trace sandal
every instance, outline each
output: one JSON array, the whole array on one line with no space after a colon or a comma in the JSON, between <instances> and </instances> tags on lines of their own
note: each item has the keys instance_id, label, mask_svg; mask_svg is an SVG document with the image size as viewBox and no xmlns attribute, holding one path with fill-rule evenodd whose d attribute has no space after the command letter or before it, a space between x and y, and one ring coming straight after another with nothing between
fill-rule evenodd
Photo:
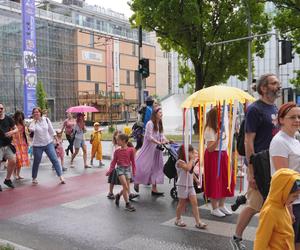
<instances>
[{"instance_id":1,"label":"sandal","mask_svg":"<svg viewBox=\"0 0 300 250\"><path fill-rule=\"evenodd\" d=\"M176 220L174 224L179 227L186 227L186 224L181 220Z\"/></svg>"},{"instance_id":2,"label":"sandal","mask_svg":"<svg viewBox=\"0 0 300 250\"><path fill-rule=\"evenodd\" d=\"M206 229L207 225L206 223L200 222L200 223L195 225L196 228L199 229Z\"/></svg>"}]
</instances>

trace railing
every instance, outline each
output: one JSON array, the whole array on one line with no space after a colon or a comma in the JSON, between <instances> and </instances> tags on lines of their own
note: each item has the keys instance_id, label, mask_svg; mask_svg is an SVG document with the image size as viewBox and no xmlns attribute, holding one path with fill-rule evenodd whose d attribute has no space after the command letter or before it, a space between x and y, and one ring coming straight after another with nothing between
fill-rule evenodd
<instances>
[{"instance_id":1,"label":"railing","mask_svg":"<svg viewBox=\"0 0 300 250\"><path fill-rule=\"evenodd\" d=\"M108 34L126 38L126 39L133 40L137 42L138 38L138 30L131 30L130 32L126 31L117 31L113 29L106 27L106 25L102 26L97 25L97 23L92 23L82 22L79 26L71 17L36 8L36 17L53 21L54 22L58 22L72 26L89 30L96 32L104 33L108 33ZM7 0L0 0L0 8L7 10L8 9L13 12L21 13L21 4ZM98 12L107 15L117 18L122 19L124 22L126 19L122 14L114 12L107 10L103 11L103 8L100 7ZM143 33L143 41L152 44L149 33ZM91 10L93 6L83 8Z\"/></svg>"},{"instance_id":2,"label":"railing","mask_svg":"<svg viewBox=\"0 0 300 250\"><path fill-rule=\"evenodd\" d=\"M106 92L102 91L102 92L96 94L94 91L79 91L78 94L78 98L81 99L90 99L94 100L99 99L108 99L112 98L114 100L123 100L125 96L125 93L123 92Z\"/></svg>"}]
</instances>

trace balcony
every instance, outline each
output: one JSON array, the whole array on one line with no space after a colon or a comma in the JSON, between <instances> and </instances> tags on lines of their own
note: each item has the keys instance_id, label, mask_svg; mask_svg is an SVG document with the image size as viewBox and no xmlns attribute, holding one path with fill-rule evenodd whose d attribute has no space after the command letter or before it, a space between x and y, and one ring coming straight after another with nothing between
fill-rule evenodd
<instances>
[{"instance_id":1,"label":"balcony","mask_svg":"<svg viewBox=\"0 0 300 250\"><path fill-rule=\"evenodd\" d=\"M104 92L104 91L97 93L93 91L79 91L78 96L80 106L81 105L88 105L96 107L99 111L99 112L88 114L87 120L93 122L97 121L104 125L106 124L127 122L131 121L135 121L137 119L137 115L136 111L137 105L136 100L126 100L124 92Z\"/></svg>"}]
</instances>

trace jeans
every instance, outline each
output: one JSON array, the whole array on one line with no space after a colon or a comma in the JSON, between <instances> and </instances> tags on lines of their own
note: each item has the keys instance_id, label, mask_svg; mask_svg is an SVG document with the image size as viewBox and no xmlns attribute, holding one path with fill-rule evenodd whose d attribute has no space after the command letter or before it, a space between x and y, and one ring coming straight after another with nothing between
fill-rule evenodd
<instances>
[{"instance_id":1,"label":"jeans","mask_svg":"<svg viewBox=\"0 0 300 250\"><path fill-rule=\"evenodd\" d=\"M56 172L59 177L62 175L62 169L57 157L56 152L54 146L54 145L52 142L45 146L33 146L33 153L34 159L32 169L32 177L33 179L37 178L38 171L39 165L41 161L43 152L45 152L52 164L55 169Z\"/></svg>"}]
</instances>

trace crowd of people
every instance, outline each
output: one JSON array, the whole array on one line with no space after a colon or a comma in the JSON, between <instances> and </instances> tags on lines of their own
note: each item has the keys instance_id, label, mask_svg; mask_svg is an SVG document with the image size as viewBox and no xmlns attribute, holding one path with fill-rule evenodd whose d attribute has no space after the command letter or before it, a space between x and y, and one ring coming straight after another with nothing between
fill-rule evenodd
<instances>
[{"instance_id":1,"label":"crowd of people","mask_svg":"<svg viewBox=\"0 0 300 250\"><path fill-rule=\"evenodd\" d=\"M247 202L239 215L236 226L235 233L230 240L233 250L247 249L243 242L243 232L255 214L260 213L259 223L254 244L254 249L300 249L300 142L298 138L300 126L300 108L293 102L284 103L278 110L275 103L280 91L280 83L275 74L265 74L258 79L256 88L260 98L245 108L244 137L245 153L244 162L247 172L248 189L246 193ZM64 162L64 154L71 155L70 167L74 167L74 161L81 147L83 154L83 168L90 168L95 158L99 163L98 167L103 167L102 146L102 131L98 122L94 123L94 129L89 140L92 146L89 166L87 159L87 147L85 137L86 130L83 113L78 113L75 119L69 112L60 130L55 131L49 118L45 117L39 108L34 108L32 112L32 121L27 129L24 122L24 114L18 110L12 118L6 115L4 111L4 105L0 103L0 159L7 160L7 173L4 184L11 188L15 188L11 179L13 174L16 180L22 180L21 167L31 165L28 154L29 142L32 147L33 160L32 169L32 183L36 186L39 166L44 151L52 164L61 184L65 184L63 173L66 169ZM151 185L151 196L161 197L165 194L159 190L158 185L164 183L164 164L162 146L171 142L164 136L162 108L155 103L152 97L148 97L140 121L134 125L132 135L136 140L136 148L130 141L129 136L119 131L114 132L112 140L112 160L106 173L108 177L109 189L107 198L115 201L116 206L120 207L120 200L123 196L126 211L133 212L137 209L129 202L138 196L140 184ZM228 172L228 166L229 162L227 153L229 136L225 128L219 133L218 107L213 107L206 113L206 123L204 129L205 150L204 155L204 192L211 205L211 215L221 218L232 215L232 211L225 206L226 198L234 196L235 186L233 180L229 186L228 181L234 178L234 171ZM176 186L179 200L176 212L175 226L186 227L182 218L187 202L191 204L196 228L204 230L208 226L200 219L194 182L200 184L199 179L194 172L194 168L197 163L197 153L192 145L182 145L178 149L176 162L174 167L177 173ZM267 198L260 192L260 184L255 177L256 167L251 158L261 152L267 152L271 160L264 166L270 174L269 193ZM69 144L67 148L63 149L62 140L63 131ZM122 185L121 191L114 195L114 185ZM131 186L133 182L136 193L131 193ZM188 148L188 156L185 152L185 146Z\"/></svg>"}]
</instances>

